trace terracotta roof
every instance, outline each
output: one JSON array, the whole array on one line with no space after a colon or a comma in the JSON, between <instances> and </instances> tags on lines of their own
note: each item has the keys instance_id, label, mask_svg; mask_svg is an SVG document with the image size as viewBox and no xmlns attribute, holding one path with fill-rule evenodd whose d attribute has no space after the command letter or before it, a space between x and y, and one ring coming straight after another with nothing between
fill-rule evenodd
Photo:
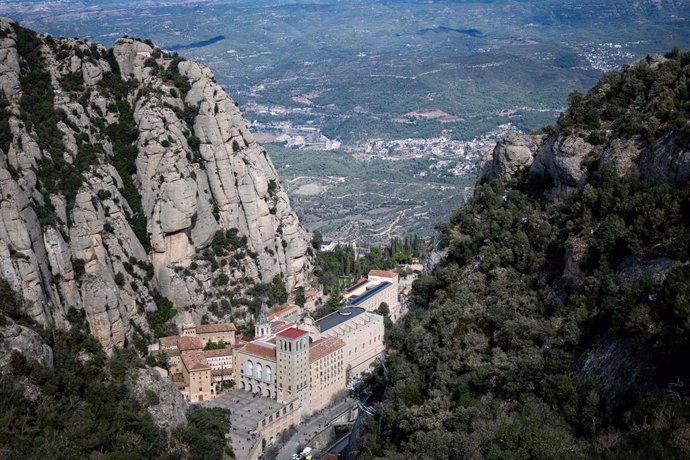
<instances>
[{"instance_id":1,"label":"terracotta roof","mask_svg":"<svg viewBox=\"0 0 690 460\"><path fill-rule=\"evenodd\" d=\"M197 337L185 336L179 338L178 343L179 348L183 351L190 350L195 350L203 348L203 341Z\"/></svg>"},{"instance_id":2,"label":"terracotta roof","mask_svg":"<svg viewBox=\"0 0 690 460\"><path fill-rule=\"evenodd\" d=\"M297 309L297 307L292 305L289 305L279 310L273 314L269 315L268 319L270 320L274 319L279 318Z\"/></svg>"},{"instance_id":3,"label":"terracotta roof","mask_svg":"<svg viewBox=\"0 0 690 460\"><path fill-rule=\"evenodd\" d=\"M182 360L184 365L189 372L196 371L206 370L210 370L210 367L202 351L190 351L182 355Z\"/></svg>"},{"instance_id":4,"label":"terracotta roof","mask_svg":"<svg viewBox=\"0 0 690 460\"><path fill-rule=\"evenodd\" d=\"M370 276L384 277L389 278L393 278L393 279L398 277L398 274L394 272L390 271L374 270L370 270L369 275Z\"/></svg>"},{"instance_id":5,"label":"terracotta roof","mask_svg":"<svg viewBox=\"0 0 690 460\"><path fill-rule=\"evenodd\" d=\"M326 339L317 341L312 343L309 350L309 359L310 363L322 358L339 349L345 346L344 341L338 337L334 336Z\"/></svg>"},{"instance_id":6,"label":"terracotta roof","mask_svg":"<svg viewBox=\"0 0 690 460\"><path fill-rule=\"evenodd\" d=\"M294 328L289 328L276 334L277 336L288 339L295 339L303 336L307 334L308 334L308 332L300 329Z\"/></svg>"},{"instance_id":7,"label":"terracotta roof","mask_svg":"<svg viewBox=\"0 0 690 460\"><path fill-rule=\"evenodd\" d=\"M167 337L163 337L159 338L159 343L162 348L166 348L177 347L178 345L177 343L180 338L180 336L165 336Z\"/></svg>"},{"instance_id":8,"label":"terracotta roof","mask_svg":"<svg viewBox=\"0 0 690 460\"><path fill-rule=\"evenodd\" d=\"M211 357L215 357L232 356L232 348L230 347L220 349L204 350L203 351L204 356L208 358Z\"/></svg>"},{"instance_id":9,"label":"terracotta roof","mask_svg":"<svg viewBox=\"0 0 690 460\"><path fill-rule=\"evenodd\" d=\"M288 322L280 320L275 320L271 322L271 330L273 334L275 334L281 331L290 327L294 326L294 322Z\"/></svg>"},{"instance_id":10,"label":"terracotta roof","mask_svg":"<svg viewBox=\"0 0 690 460\"><path fill-rule=\"evenodd\" d=\"M274 361L276 360L276 353L274 348L266 347L254 342L251 342L244 346L240 351L257 357Z\"/></svg>"},{"instance_id":11,"label":"terracotta roof","mask_svg":"<svg viewBox=\"0 0 690 460\"><path fill-rule=\"evenodd\" d=\"M236 326L232 323L222 323L218 324L214 324L200 325L196 327L196 333L199 334L215 333L222 332L229 332L236 331Z\"/></svg>"}]
</instances>

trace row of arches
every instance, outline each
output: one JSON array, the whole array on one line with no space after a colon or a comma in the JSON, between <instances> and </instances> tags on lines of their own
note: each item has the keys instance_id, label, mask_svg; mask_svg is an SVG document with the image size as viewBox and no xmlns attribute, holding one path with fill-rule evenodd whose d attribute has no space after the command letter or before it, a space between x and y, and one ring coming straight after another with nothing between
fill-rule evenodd
<instances>
[{"instance_id":1,"label":"row of arches","mask_svg":"<svg viewBox=\"0 0 690 460\"><path fill-rule=\"evenodd\" d=\"M268 383L272 383L272 371L271 367L267 365L264 367L259 363L253 364L251 360L247 360L245 363L245 377L249 378L253 378L260 381L262 380Z\"/></svg>"},{"instance_id":2,"label":"row of arches","mask_svg":"<svg viewBox=\"0 0 690 460\"><path fill-rule=\"evenodd\" d=\"M249 383L245 384L243 380L240 384L240 389L249 391L251 393L270 398L273 396L269 388L263 388L258 385L254 386L253 384Z\"/></svg>"}]
</instances>

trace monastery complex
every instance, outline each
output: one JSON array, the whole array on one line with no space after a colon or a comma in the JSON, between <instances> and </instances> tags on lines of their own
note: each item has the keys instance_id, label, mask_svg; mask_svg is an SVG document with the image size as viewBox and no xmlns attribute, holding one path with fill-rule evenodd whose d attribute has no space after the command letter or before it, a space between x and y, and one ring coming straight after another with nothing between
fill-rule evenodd
<instances>
[{"instance_id":1,"label":"monastery complex","mask_svg":"<svg viewBox=\"0 0 690 460\"><path fill-rule=\"evenodd\" d=\"M398 275L393 272L372 270L368 276L342 292L346 303L338 310L315 321L302 307L287 306L269 315L264 306L255 325L254 339L246 339L238 335L234 324L194 325L190 316L184 321L179 335L160 338L158 344L149 347L152 355L166 354L168 358L169 376L189 402L207 401L214 398L223 386L233 386L256 397L272 399L282 407L274 414L267 414L257 427L266 438L274 436L303 418L323 409L345 397L348 382L375 363L384 351L384 317L376 313L383 302L388 305L391 321L399 320L401 309L398 294Z\"/></svg>"}]
</instances>

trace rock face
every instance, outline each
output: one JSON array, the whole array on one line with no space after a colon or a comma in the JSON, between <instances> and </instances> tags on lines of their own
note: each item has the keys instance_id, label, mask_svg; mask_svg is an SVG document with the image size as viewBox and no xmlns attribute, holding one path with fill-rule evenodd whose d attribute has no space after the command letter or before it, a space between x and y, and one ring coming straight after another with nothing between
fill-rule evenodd
<instances>
[{"instance_id":1,"label":"rock face","mask_svg":"<svg viewBox=\"0 0 690 460\"><path fill-rule=\"evenodd\" d=\"M138 370L129 376L127 382L128 387L139 403L143 405L151 415L155 423L169 433L178 426L187 422L186 413L188 405L182 394L171 380L162 376L153 368L147 367Z\"/></svg>"},{"instance_id":2,"label":"rock face","mask_svg":"<svg viewBox=\"0 0 690 460\"><path fill-rule=\"evenodd\" d=\"M5 18L0 20L0 89L10 105L0 111L0 127L8 141L0 144L0 273L26 300L26 313L44 325L64 326L68 308L84 309L92 331L107 351L125 345L136 329L148 332L146 313L157 309L154 292L170 299L176 308L189 307L198 322L210 305L231 296L240 297L251 285L280 277L289 290L303 283L311 262L307 254L309 236L292 210L269 158L247 129L240 112L206 67L169 56L140 41L121 39L112 51L82 40L43 38ZM44 74L51 87L47 90L28 84L22 88L20 77L30 69ZM31 37L39 52L21 54L16 42ZM24 97L46 103L34 112L18 110ZM239 322L246 314L237 302L232 314Z\"/></svg>"},{"instance_id":3,"label":"rock face","mask_svg":"<svg viewBox=\"0 0 690 460\"><path fill-rule=\"evenodd\" d=\"M3 316L1 319L3 326L0 326L0 374L7 374L10 370L10 364L11 354L13 350L19 352L26 360L34 360L44 367L53 367L53 353L51 348L45 344L39 335L29 328L22 326Z\"/></svg>"},{"instance_id":4,"label":"rock face","mask_svg":"<svg viewBox=\"0 0 690 460\"><path fill-rule=\"evenodd\" d=\"M649 181L654 183L658 183L664 180L668 180L672 182L683 182L690 179L690 145L687 141L683 141L680 137L672 135L666 135L652 143L642 150L639 156L638 166L643 177Z\"/></svg>"},{"instance_id":5,"label":"rock face","mask_svg":"<svg viewBox=\"0 0 690 460\"><path fill-rule=\"evenodd\" d=\"M526 135L515 133L510 133L500 140L492 152L483 161L480 167L479 178L479 182L488 182L495 179L502 181L509 181L515 174L520 169L527 167L531 165L537 152L545 137L544 135Z\"/></svg>"},{"instance_id":6,"label":"rock face","mask_svg":"<svg viewBox=\"0 0 690 460\"><path fill-rule=\"evenodd\" d=\"M530 168L530 175L553 185L557 193L568 193L581 187L586 181L586 171L582 164L583 160L595 147L588 143L580 136L574 134L567 136L552 136L541 146Z\"/></svg>"}]
</instances>

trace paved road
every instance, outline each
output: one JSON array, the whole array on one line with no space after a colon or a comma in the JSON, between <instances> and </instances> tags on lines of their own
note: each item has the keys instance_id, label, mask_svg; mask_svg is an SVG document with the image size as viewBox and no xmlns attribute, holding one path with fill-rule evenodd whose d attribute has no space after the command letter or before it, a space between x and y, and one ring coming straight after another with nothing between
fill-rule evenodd
<instances>
[{"instance_id":1,"label":"paved road","mask_svg":"<svg viewBox=\"0 0 690 460\"><path fill-rule=\"evenodd\" d=\"M323 429L330 420L343 412L353 406L354 400L348 399L330 409L326 409L323 414L299 425L298 430L278 453L275 460L290 460L292 454L296 453L300 445L305 446L310 439L317 433Z\"/></svg>"}]
</instances>

